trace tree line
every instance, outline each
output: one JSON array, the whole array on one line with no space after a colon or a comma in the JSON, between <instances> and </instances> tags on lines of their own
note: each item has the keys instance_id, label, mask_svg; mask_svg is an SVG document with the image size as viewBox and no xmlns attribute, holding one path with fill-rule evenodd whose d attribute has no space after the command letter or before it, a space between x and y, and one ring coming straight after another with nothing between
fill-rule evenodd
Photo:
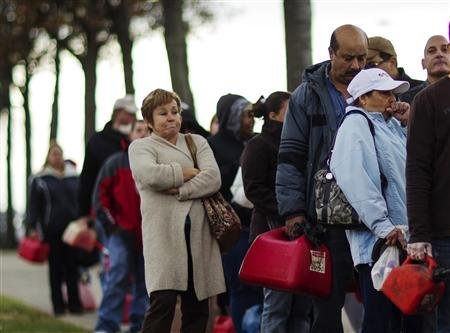
<instances>
[{"instance_id":1,"label":"tree line","mask_svg":"<svg viewBox=\"0 0 450 333\"><path fill-rule=\"evenodd\" d=\"M60 57L62 51L68 51L80 62L85 78L84 98L85 110L84 138L86 142L95 131L95 114L96 110L95 95L97 81L96 68L100 48L112 42L117 42L121 50L126 93L134 94L132 49L134 41L153 30L163 30L169 65L172 87L187 104L194 106L194 97L190 88L187 46L187 36L191 30L214 19L215 13L222 9L216 4L200 0L1 0L0 8L0 112L7 115L6 146L6 185L7 189L6 234L0 234L0 247L12 247L16 245L13 222L14 212L12 201L11 157L12 136L11 119L11 89L19 90L23 98L25 149L25 170L27 179L31 174L31 124L29 102L29 80L40 66L49 66L53 68L55 76L49 140L56 139L58 128L58 109ZM311 63L311 15L310 0L284 0L287 83L288 90L292 90L298 85L302 70ZM24 74L21 82L13 78L13 73L19 67Z\"/></svg>"}]
</instances>

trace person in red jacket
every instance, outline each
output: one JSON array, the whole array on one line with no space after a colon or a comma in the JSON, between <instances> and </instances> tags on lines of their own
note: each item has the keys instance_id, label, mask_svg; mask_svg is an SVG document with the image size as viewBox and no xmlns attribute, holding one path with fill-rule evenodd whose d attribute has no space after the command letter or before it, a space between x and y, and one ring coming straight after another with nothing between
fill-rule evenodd
<instances>
[{"instance_id":1,"label":"person in red jacket","mask_svg":"<svg viewBox=\"0 0 450 333\"><path fill-rule=\"evenodd\" d=\"M143 319L149 302L145 284L141 226L140 198L130 171L128 151L117 153L108 158L100 170L93 195L93 205L96 219L101 222L106 234L105 247L109 253L109 267L105 267L105 273L103 287L103 296L98 312L98 320L95 328L95 332L114 332L119 331L122 318L125 297L131 280L132 284L131 290L133 294L129 316L130 326L130 332L136 332L140 331ZM145 137L150 133L143 120L138 120L130 136L131 141Z\"/></svg>"}]
</instances>

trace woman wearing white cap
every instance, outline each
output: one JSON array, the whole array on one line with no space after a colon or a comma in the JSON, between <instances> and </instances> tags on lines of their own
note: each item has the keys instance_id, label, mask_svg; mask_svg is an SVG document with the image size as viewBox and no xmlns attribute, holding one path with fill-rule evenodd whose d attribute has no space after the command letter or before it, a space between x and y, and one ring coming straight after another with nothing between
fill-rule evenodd
<instances>
[{"instance_id":1,"label":"woman wearing white cap","mask_svg":"<svg viewBox=\"0 0 450 333\"><path fill-rule=\"evenodd\" d=\"M386 245L397 245L406 246L406 242L401 226L407 226L405 178L406 144L406 128L409 116L409 104L396 101L394 94L409 90L409 83L405 81L395 81L381 69L375 68L361 71L350 83L347 89L351 96L347 101L349 105L346 110L347 116L338 130L331 160L330 168L340 188L367 228L363 230L348 230L347 235L354 264L358 272L362 299L365 310L362 333L374 332L378 333L387 332L397 326L400 325L400 315L391 302L380 292L374 289L371 277L373 263L372 252L377 239L383 239ZM403 332L412 332L407 327ZM407 320L403 323L412 322Z\"/></svg>"}]
</instances>

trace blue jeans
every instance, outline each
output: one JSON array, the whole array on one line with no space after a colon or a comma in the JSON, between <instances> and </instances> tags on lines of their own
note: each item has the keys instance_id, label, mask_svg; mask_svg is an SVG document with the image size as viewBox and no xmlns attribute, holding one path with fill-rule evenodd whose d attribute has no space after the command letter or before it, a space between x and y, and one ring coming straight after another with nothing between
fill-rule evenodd
<instances>
[{"instance_id":1,"label":"blue jeans","mask_svg":"<svg viewBox=\"0 0 450 333\"><path fill-rule=\"evenodd\" d=\"M445 292L443 297L441 301L438 305L437 316L437 333L450 333L450 282L447 280ZM439 266L446 268L450 268L450 237L444 237L446 238L434 239L433 238L432 243L433 253L434 257Z\"/></svg>"},{"instance_id":2,"label":"blue jeans","mask_svg":"<svg viewBox=\"0 0 450 333\"><path fill-rule=\"evenodd\" d=\"M264 288L264 300L261 324L261 333L287 333L291 332L306 333L310 332L310 326L312 310L312 302L311 298L305 295L296 295L291 293Z\"/></svg>"},{"instance_id":3,"label":"blue jeans","mask_svg":"<svg viewBox=\"0 0 450 333\"><path fill-rule=\"evenodd\" d=\"M130 328L130 332L139 332L140 330L149 301L145 285L144 266L144 261L142 251L138 252L135 248L128 243L120 233L115 233L107 238L106 247L109 251L109 270L105 270L103 285L103 297L98 312L98 320L95 329L96 331L115 332L120 331L120 324L123 316L124 300L130 285L130 274L132 278L132 301L129 314Z\"/></svg>"},{"instance_id":4,"label":"blue jeans","mask_svg":"<svg viewBox=\"0 0 450 333\"><path fill-rule=\"evenodd\" d=\"M229 298L230 314L232 318L236 333L242 333L242 319L246 310L254 305L261 304L263 300L262 292L262 288L250 286L242 283L241 282L238 275L241 264L246 253L249 247L249 231L242 229L240 238L238 242L228 254L222 256L222 260Z\"/></svg>"}]
</instances>

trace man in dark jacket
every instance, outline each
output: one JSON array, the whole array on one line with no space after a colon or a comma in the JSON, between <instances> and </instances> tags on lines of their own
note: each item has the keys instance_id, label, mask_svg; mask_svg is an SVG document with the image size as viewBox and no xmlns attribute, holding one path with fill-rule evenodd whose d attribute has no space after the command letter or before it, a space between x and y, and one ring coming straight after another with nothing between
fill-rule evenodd
<instances>
[{"instance_id":1,"label":"man in dark jacket","mask_svg":"<svg viewBox=\"0 0 450 333\"><path fill-rule=\"evenodd\" d=\"M426 88L416 96L412 105L409 123L409 131L407 145L406 181L407 206L410 236L408 247L408 253L413 259L424 260L425 254L432 255L440 266L450 269L450 221L448 213L448 204L450 200L450 142L449 138L450 128L450 75L448 75ZM450 288L447 287L443 298L438 307L437 332L450 332Z\"/></svg>"},{"instance_id":2,"label":"man in dark jacket","mask_svg":"<svg viewBox=\"0 0 450 333\"><path fill-rule=\"evenodd\" d=\"M302 225L308 220L313 223L316 219L313 180L314 174L325 165L330 145L340 120L345 112L346 100L349 96L347 86L353 78L366 64L368 42L366 34L357 26L345 25L336 29L331 36L329 51L331 61L327 61L311 66L305 70L302 83L292 94L283 128L279 151L276 184L277 199L280 215L285 218L287 231L291 238L295 236L296 225ZM353 265L349 247L344 230L329 229L324 236L324 242L330 250L333 276L332 293L328 299L313 298L313 322L311 328L312 333L332 332L337 333L343 332L341 317L341 310L344 304L346 288L352 277Z\"/></svg>"},{"instance_id":3,"label":"man in dark jacket","mask_svg":"<svg viewBox=\"0 0 450 333\"><path fill-rule=\"evenodd\" d=\"M413 79L407 75L402 67L398 67L397 60L397 55L393 46L391 42L387 39L379 36L370 37L368 41L368 54L367 59L366 68L379 68L385 71L395 80L406 81L410 83L410 89L423 83L423 81Z\"/></svg>"},{"instance_id":4,"label":"man in dark jacket","mask_svg":"<svg viewBox=\"0 0 450 333\"><path fill-rule=\"evenodd\" d=\"M427 70L427 77L426 81L417 86L413 87L409 90L399 96L400 100L411 104L415 96L422 90L430 84L435 82L449 74L450 74L450 52L449 41L444 36L436 35L429 38L424 49L424 57L422 60L422 68Z\"/></svg>"},{"instance_id":5,"label":"man in dark jacket","mask_svg":"<svg viewBox=\"0 0 450 333\"><path fill-rule=\"evenodd\" d=\"M102 131L96 133L90 138L85 151L85 157L83 167L80 176L80 185L78 198L79 204L79 217L86 218L90 215L91 209L92 195L97 175L104 161L114 153L124 150L128 147L129 143L128 136L131 132L134 123L136 119L137 108L134 102L133 96L128 95L123 98L117 100L114 105L111 120L107 123Z\"/></svg>"}]
</instances>

